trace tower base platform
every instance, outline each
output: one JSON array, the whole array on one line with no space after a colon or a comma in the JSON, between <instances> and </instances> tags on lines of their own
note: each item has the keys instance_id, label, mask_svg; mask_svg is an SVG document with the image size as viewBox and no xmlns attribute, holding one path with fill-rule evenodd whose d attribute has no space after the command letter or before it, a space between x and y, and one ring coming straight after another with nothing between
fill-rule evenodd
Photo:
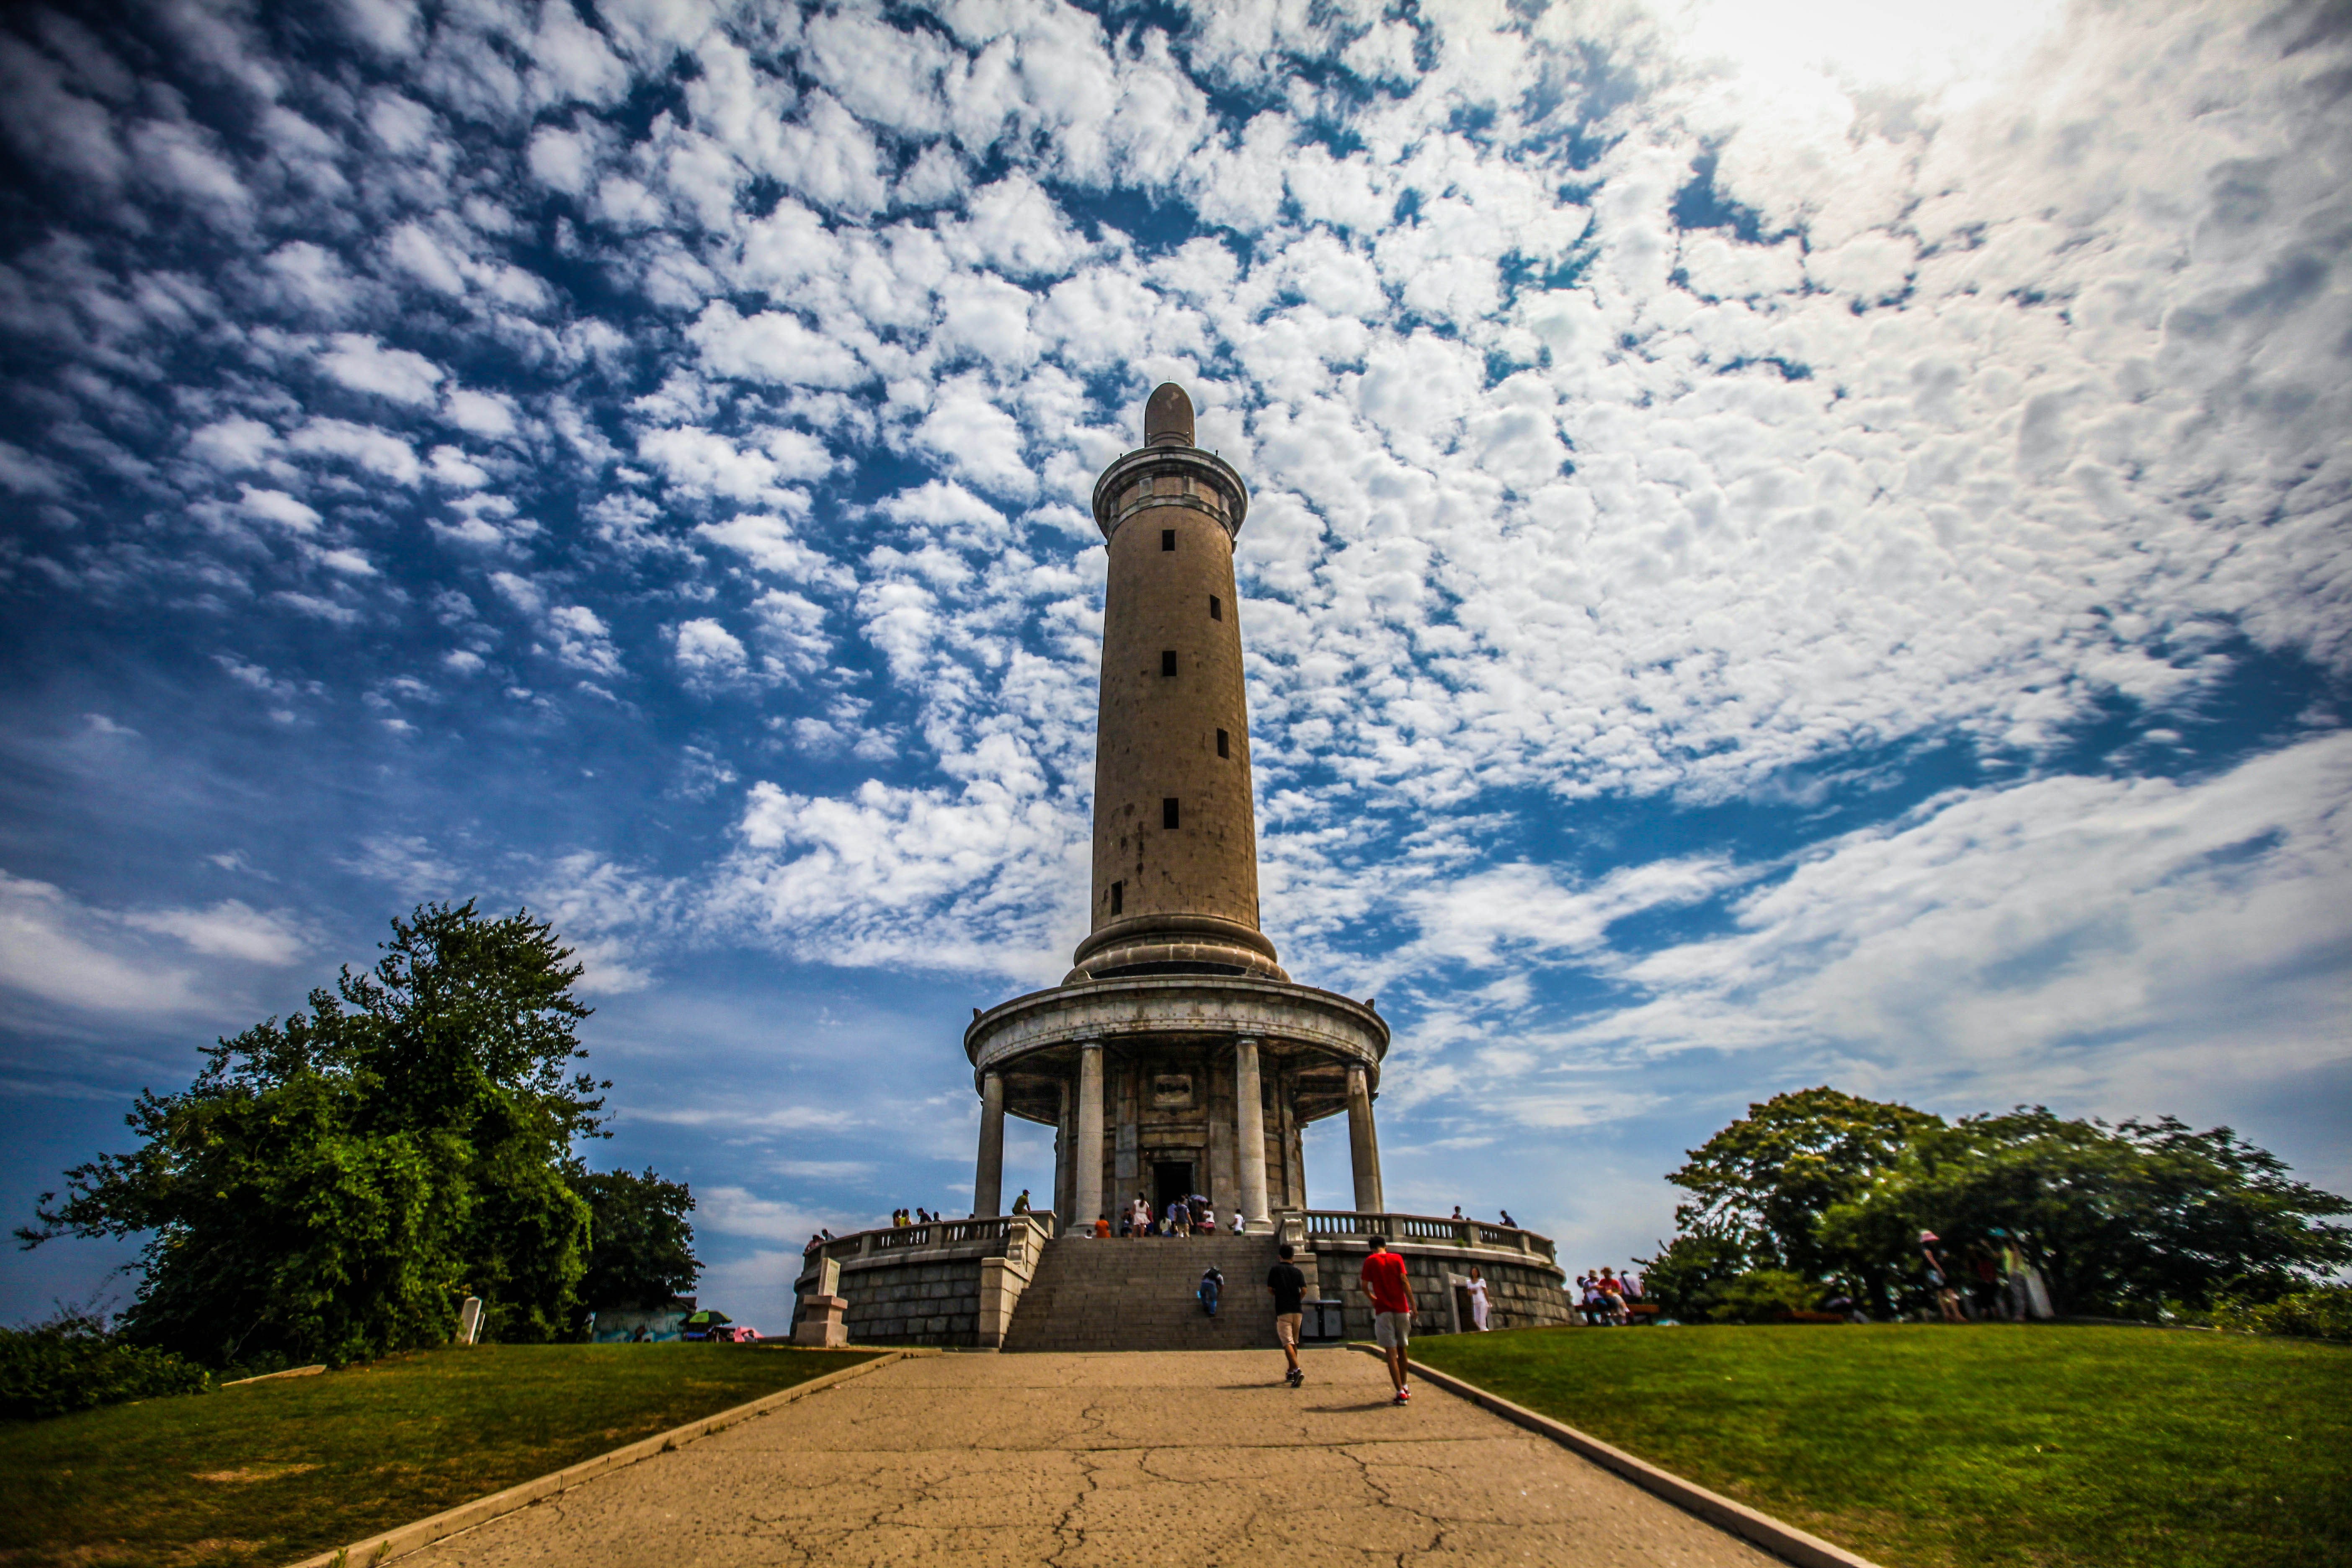
<instances>
[{"instance_id":1,"label":"tower base platform","mask_svg":"<svg viewBox=\"0 0 2352 1568\"><path fill-rule=\"evenodd\" d=\"M1283 1240L1292 1243L1311 1298L1341 1301L1346 1337L1371 1337L1370 1306L1356 1283L1370 1235L1382 1235L1406 1261L1416 1304L1416 1335L1471 1331L1466 1282L1474 1265L1489 1288L1489 1329L1564 1325L1575 1316L1549 1239L1524 1230L1431 1216L1288 1210L1276 1214L1274 1234L1136 1239L1054 1237L1055 1215L1044 1213L870 1231L840 1238L805 1254L795 1300L845 1299L847 1339L860 1344L916 1344L1019 1351L1133 1351L1269 1348L1275 1344L1265 1276ZM1213 1262L1225 1278L1219 1317L1208 1319L1194 1296L1202 1272Z\"/></svg>"}]
</instances>

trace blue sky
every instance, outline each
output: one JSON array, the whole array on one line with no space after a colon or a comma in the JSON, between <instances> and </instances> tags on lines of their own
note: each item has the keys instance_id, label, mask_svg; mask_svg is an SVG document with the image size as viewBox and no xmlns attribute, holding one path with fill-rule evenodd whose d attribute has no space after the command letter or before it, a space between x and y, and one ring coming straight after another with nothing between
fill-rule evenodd
<instances>
[{"instance_id":1,"label":"blue sky","mask_svg":"<svg viewBox=\"0 0 2352 1568\"><path fill-rule=\"evenodd\" d=\"M1514 1212L1593 1264L1638 1255L1671 1227L1666 1169L1753 1099L1823 1081L1953 1114L2017 1103L2231 1123L2336 1191L2351 1186L2350 503L2352 35L2326 6L1725 4L722 8L671 0L10 7L0 27L1 514L0 1199L20 1217L65 1165L113 1145L131 1094L184 1083L207 1039L292 1007L421 899L549 913L590 963L588 1041L621 1114L604 1158L691 1180L714 1298L772 1317L805 1233L968 1200L976 1107L958 1042L969 1009L1057 979L1082 929L1103 557L1084 499L1159 379L1181 379L1255 496L1239 552L1268 928L1299 979L1379 1000L1397 1028L1381 1111L1391 1205ZM8 1258L0 1316L100 1289L121 1250L78 1242ZM1309 1191L1344 1203L1345 1154L1328 1127L1309 1137ZM1048 1187L1047 1135L1020 1129L1007 1181Z\"/></svg>"}]
</instances>

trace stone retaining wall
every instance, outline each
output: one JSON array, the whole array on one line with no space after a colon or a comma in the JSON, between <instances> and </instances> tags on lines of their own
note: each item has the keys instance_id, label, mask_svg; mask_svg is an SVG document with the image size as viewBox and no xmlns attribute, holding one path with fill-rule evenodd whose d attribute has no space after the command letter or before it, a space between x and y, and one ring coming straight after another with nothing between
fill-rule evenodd
<instances>
[{"instance_id":1,"label":"stone retaining wall","mask_svg":"<svg viewBox=\"0 0 2352 1568\"><path fill-rule=\"evenodd\" d=\"M1450 1331L1454 1328L1452 1280L1466 1278L1470 1266L1476 1265L1488 1287L1490 1330L1568 1324L1573 1319L1560 1270L1520 1251L1394 1241L1390 1248L1405 1258L1415 1307L1414 1333L1423 1335ZM1370 1246L1359 1237L1312 1237L1300 1259L1302 1268L1310 1258L1316 1267L1310 1282L1322 1299L1341 1300L1347 1337L1370 1340L1373 1331L1370 1302L1359 1285L1360 1270ZM1459 1327L1468 1331L1466 1316Z\"/></svg>"},{"instance_id":2,"label":"stone retaining wall","mask_svg":"<svg viewBox=\"0 0 2352 1568\"><path fill-rule=\"evenodd\" d=\"M965 1346L978 1343L982 1258L924 1259L888 1259L866 1268L845 1267L839 1290L850 1302L844 1320L851 1343L877 1345L913 1344Z\"/></svg>"},{"instance_id":3,"label":"stone retaining wall","mask_svg":"<svg viewBox=\"0 0 2352 1568\"><path fill-rule=\"evenodd\" d=\"M861 1253L857 1237L845 1238L821 1254L805 1254L794 1289L794 1330L798 1329L802 1299L821 1291L827 1255L838 1271L830 1289L848 1301L843 1323L851 1344L991 1347L1001 1344L1013 1309L1034 1272L1039 1246L1037 1229L1016 1220L1005 1234ZM951 1233L975 1227L950 1223Z\"/></svg>"}]
</instances>

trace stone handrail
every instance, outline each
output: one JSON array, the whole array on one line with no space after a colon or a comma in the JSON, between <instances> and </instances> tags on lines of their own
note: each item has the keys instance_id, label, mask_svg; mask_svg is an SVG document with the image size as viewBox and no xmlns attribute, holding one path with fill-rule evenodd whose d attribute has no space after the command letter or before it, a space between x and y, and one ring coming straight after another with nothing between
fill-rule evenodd
<instances>
[{"instance_id":1,"label":"stone handrail","mask_svg":"<svg viewBox=\"0 0 2352 1568\"><path fill-rule=\"evenodd\" d=\"M1445 1244L1524 1253L1557 1262L1553 1240L1528 1230L1469 1219L1395 1214L1370 1214L1339 1211L1283 1211L1281 1227L1287 1237L1296 1224L1296 1242L1319 1237L1367 1237L1380 1234L1398 1242Z\"/></svg>"},{"instance_id":2,"label":"stone handrail","mask_svg":"<svg viewBox=\"0 0 2352 1568\"><path fill-rule=\"evenodd\" d=\"M1006 1254L1020 1260L1056 1232L1054 1211L1037 1210L1024 1214L961 1220L940 1220L907 1226L879 1227L835 1238L805 1250L801 1271L803 1278L822 1268L824 1260L845 1261L887 1254L1004 1241Z\"/></svg>"}]
</instances>

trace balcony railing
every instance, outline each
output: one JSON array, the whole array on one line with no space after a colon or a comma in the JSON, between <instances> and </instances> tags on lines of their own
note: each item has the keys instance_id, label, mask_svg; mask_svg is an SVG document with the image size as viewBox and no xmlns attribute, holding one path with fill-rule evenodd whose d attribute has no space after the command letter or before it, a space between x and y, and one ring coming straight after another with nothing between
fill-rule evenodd
<instances>
[{"instance_id":1,"label":"balcony railing","mask_svg":"<svg viewBox=\"0 0 2352 1568\"><path fill-rule=\"evenodd\" d=\"M1556 1262L1553 1240L1524 1228L1443 1216L1326 1211L1286 1211L1280 1218L1297 1222L1298 1238L1384 1236L1395 1241L1485 1248L1526 1254Z\"/></svg>"},{"instance_id":2,"label":"balcony railing","mask_svg":"<svg viewBox=\"0 0 2352 1568\"><path fill-rule=\"evenodd\" d=\"M943 1220L872 1229L831 1239L805 1249L801 1272L803 1279L819 1270L826 1258L839 1262L887 1254L1001 1242L1006 1253L1021 1257L1055 1234L1055 1215L1040 1209L1024 1214L961 1220Z\"/></svg>"}]
</instances>

